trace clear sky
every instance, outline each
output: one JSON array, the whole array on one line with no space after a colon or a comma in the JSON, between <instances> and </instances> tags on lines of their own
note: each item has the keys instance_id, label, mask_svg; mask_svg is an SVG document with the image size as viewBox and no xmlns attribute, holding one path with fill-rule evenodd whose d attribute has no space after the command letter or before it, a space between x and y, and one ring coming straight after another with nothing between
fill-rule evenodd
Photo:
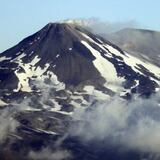
<instances>
[{"instance_id":1,"label":"clear sky","mask_svg":"<svg viewBox=\"0 0 160 160\"><path fill-rule=\"evenodd\" d=\"M52 22L60 20L78 18L89 18L94 17L98 18L102 21L116 22L135 21L146 28L160 31L160 0L0 0L0 52L5 50L14 45L27 36L37 31L49 22Z\"/></svg>"}]
</instances>

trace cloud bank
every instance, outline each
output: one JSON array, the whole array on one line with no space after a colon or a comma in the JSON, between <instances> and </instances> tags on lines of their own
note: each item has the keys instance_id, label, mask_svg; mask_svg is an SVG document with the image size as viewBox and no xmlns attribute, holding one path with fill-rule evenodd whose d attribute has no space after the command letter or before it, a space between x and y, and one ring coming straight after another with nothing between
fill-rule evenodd
<instances>
[{"instance_id":1,"label":"cloud bank","mask_svg":"<svg viewBox=\"0 0 160 160\"><path fill-rule=\"evenodd\" d=\"M109 103L103 102L99 102L89 107L91 108L86 110L84 109L77 109L73 117L74 121L80 122L72 127L70 133L73 136L77 136L82 140L86 142L93 141L98 141L109 142L114 145L122 145L124 148L140 150L140 151L149 152L160 153L160 98L160 94L158 93L149 99L142 99L140 98L136 100L129 101L129 102L116 97Z\"/></svg>"}]
</instances>

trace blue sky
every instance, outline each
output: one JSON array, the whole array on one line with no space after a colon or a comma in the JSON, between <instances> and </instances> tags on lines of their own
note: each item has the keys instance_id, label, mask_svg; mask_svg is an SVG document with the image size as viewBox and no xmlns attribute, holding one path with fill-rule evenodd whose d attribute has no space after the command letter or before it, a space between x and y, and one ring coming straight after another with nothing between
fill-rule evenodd
<instances>
[{"instance_id":1,"label":"blue sky","mask_svg":"<svg viewBox=\"0 0 160 160\"><path fill-rule=\"evenodd\" d=\"M76 18L89 18L94 17L98 18L102 21L117 22L123 22L134 21L138 23L142 27L160 31L160 0L56 0L0 0L0 51L1 52L10 47L14 45L27 36L37 31L49 22L52 22L60 20Z\"/></svg>"}]
</instances>

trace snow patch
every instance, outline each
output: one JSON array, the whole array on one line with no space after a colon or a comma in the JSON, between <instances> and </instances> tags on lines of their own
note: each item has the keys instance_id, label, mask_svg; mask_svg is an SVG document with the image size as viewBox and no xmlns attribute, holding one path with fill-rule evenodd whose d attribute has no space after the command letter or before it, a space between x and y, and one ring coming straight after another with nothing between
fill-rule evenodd
<instances>
[{"instance_id":1,"label":"snow patch","mask_svg":"<svg viewBox=\"0 0 160 160\"><path fill-rule=\"evenodd\" d=\"M37 131L48 134L53 135L57 135L57 133L52 131L47 131L42 129L36 128Z\"/></svg>"},{"instance_id":2,"label":"snow patch","mask_svg":"<svg viewBox=\"0 0 160 160\"><path fill-rule=\"evenodd\" d=\"M10 61L12 62L21 63L22 62L22 58L26 56L26 55L27 54L23 53L21 54L17 57Z\"/></svg>"},{"instance_id":3,"label":"snow patch","mask_svg":"<svg viewBox=\"0 0 160 160\"><path fill-rule=\"evenodd\" d=\"M57 54L56 57L57 58L61 55Z\"/></svg>"},{"instance_id":4,"label":"snow patch","mask_svg":"<svg viewBox=\"0 0 160 160\"><path fill-rule=\"evenodd\" d=\"M62 114L67 115L72 115L73 113L74 112L69 112L61 111L61 105L58 104L58 101L57 103L55 99L49 99L54 103L54 107L51 108L50 111Z\"/></svg>"},{"instance_id":5,"label":"snow patch","mask_svg":"<svg viewBox=\"0 0 160 160\"><path fill-rule=\"evenodd\" d=\"M83 90L88 94L94 97L94 99L102 100L107 101L105 100L110 100L111 97L110 96L106 94L101 91L95 89L94 86L87 85L89 86L84 86Z\"/></svg>"},{"instance_id":6,"label":"snow patch","mask_svg":"<svg viewBox=\"0 0 160 160\"><path fill-rule=\"evenodd\" d=\"M91 42L95 44L102 49L99 51L102 52L102 50L108 53L104 55L107 57L112 58L113 57L111 53L109 52L108 51L105 47L105 46L100 44L96 42L91 38L87 35L81 32L80 32L83 36ZM102 41L101 42L102 44Z\"/></svg>"},{"instance_id":7,"label":"snow patch","mask_svg":"<svg viewBox=\"0 0 160 160\"><path fill-rule=\"evenodd\" d=\"M7 103L0 99L0 107L8 105Z\"/></svg>"},{"instance_id":8,"label":"snow patch","mask_svg":"<svg viewBox=\"0 0 160 160\"><path fill-rule=\"evenodd\" d=\"M115 68L113 64L103 57L102 58L101 53L96 50L92 47L86 42L85 41L81 41L82 44L88 48L96 59L93 62L94 65L100 73L101 75L101 76L105 78L106 82L105 86L108 88L109 86L113 91L117 91L122 89L122 85L121 85L125 80L124 78L120 77L117 76L117 73Z\"/></svg>"},{"instance_id":9,"label":"snow patch","mask_svg":"<svg viewBox=\"0 0 160 160\"><path fill-rule=\"evenodd\" d=\"M24 69L25 73L21 72L23 73L19 73L17 69L15 72L15 73L18 79L19 79L18 88L14 90L14 92L18 92L19 90L27 92L31 92L32 91L29 85L29 80L32 76L36 74L35 69L34 71L35 67L35 63L36 65L40 60L41 59L37 57L39 56L35 56L35 57L30 63L24 64L21 59L21 58L25 56L25 54L20 55L16 60L17 62L18 60L19 66L19 67Z\"/></svg>"},{"instance_id":10,"label":"snow patch","mask_svg":"<svg viewBox=\"0 0 160 160\"><path fill-rule=\"evenodd\" d=\"M12 58L10 57L2 56L4 57L0 57L0 62L4 61L5 60L10 60Z\"/></svg>"}]
</instances>

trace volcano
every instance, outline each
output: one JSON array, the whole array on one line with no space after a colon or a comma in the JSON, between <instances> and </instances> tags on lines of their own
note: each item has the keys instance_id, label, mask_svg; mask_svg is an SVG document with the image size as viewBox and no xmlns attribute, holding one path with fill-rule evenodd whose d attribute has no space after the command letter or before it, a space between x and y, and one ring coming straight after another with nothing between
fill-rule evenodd
<instances>
[{"instance_id":1,"label":"volcano","mask_svg":"<svg viewBox=\"0 0 160 160\"><path fill-rule=\"evenodd\" d=\"M31 81L40 78L56 76L58 81L63 83L68 86L76 86L87 83L97 87L105 87L114 92L116 88L120 87L129 89L130 88L135 91L141 93L149 93L155 91L156 87L158 88L157 80L159 82L159 69L156 65L151 64L132 56L127 53L123 52L120 48L98 36L96 36L81 28L73 25L53 23L50 23L33 35L28 37L14 47L2 53L0 59L1 88L7 89L14 92L24 91L25 92L32 92ZM148 89L146 90L145 84Z\"/></svg>"},{"instance_id":2,"label":"volcano","mask_svg":"<svg viewBox=\"0 0 160 160\"><path fill-rule=\"evenodd\" d=\"M74 108L87 107L99 100L106 101L111 100L113 96L117 95L127 100L135 97L142 96L147 97L159 91L160 79L160 68L145 59L133 56L107 40L86 30L82 27L74 24L60 23L49 23L38 32L26 38L12 48L0 54L0 105L2 109L6 108L10 108L14 118L20 123L15 133L6 133L10 135L8 139L9 144L1 145L1 150L3 159L8 153L12 155L18 152L21 160L24 159L24 155L28 153L27 148L31 148L37 150L51 143L58 137L66 133L71 121L71 116L74 112ZM89 156L88 160L94 158L86 151L85 156ZM65 145L68 144L73 150L74 146L70 146L69 140L67 140ZM20 106L19 110L15 112L16 105ZM76 154L81 146L77 145ZM75 141L71 140L71 144L77 144ZM80 157L83 159L82 154Z\"/></svg>"}]
</instances>

